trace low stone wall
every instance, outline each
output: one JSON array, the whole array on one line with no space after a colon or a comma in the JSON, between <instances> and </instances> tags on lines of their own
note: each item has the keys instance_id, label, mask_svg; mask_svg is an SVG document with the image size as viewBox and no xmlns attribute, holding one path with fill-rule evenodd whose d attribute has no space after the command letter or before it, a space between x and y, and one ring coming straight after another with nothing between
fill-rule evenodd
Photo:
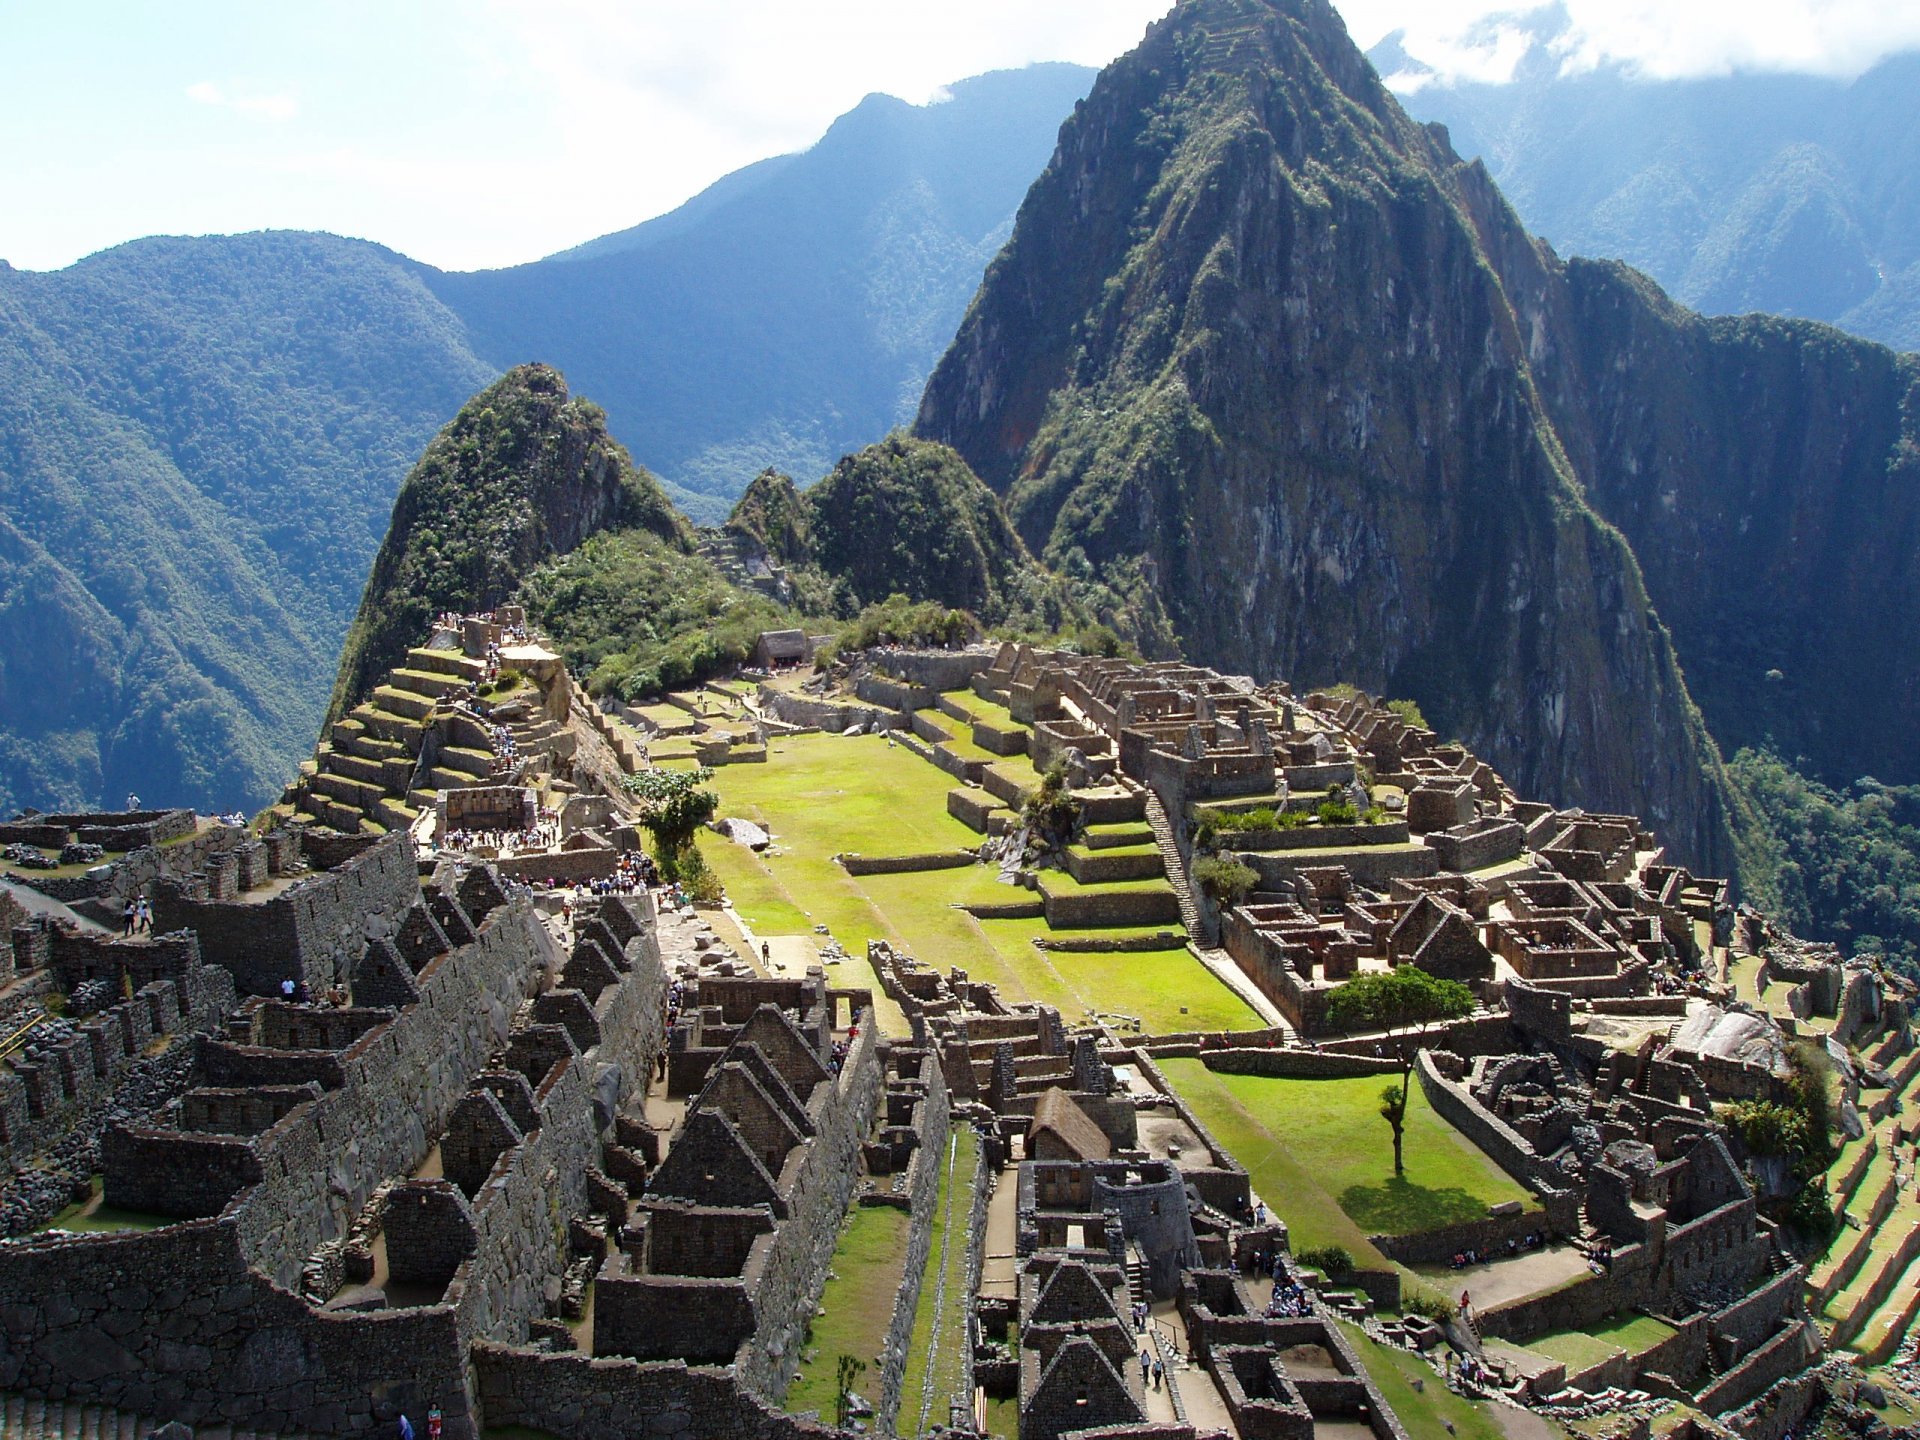
<instances>
[{"instance_id":1,"label":"low stone wall","mask_svg":"<svg viewBox=\"0 0 1920 1440\"><path fill-rule=\"evenodd\" d=\"M907 712L934 705L936 693L928 687L889 679L881 675L869 673L858 678L855 683L855 694L862 701L894 711Z\"/></svg>"},{"instance_id":2,"label":"low stone wall","mask_svg":"<svg viewBox=\"0 0 1920 1440\"><path fill-rule=\"evenodd\" d=\"M1826 1383L1820 1375L1808 1371L1781 1381L1740 1409L1721 1418L1723 1422L1744 1440L1789 1440L1827 1394Z\"/></svg>"},{"instance_id":3,"label":"low stone wall","mask_svg":"<svg viewBox=\"0 0 1920 1440\"><path fill-rule=\"evenodd\" d=\"M503 879L532 883L566 885L610 877L618 865L618 852L606 847L589 847L547 854L520 856L492 862Z\"/></svg>"},{"instance_id":4,"label":"low stone wall","mask_svg":"<svg viewBox=\"0 0 1920 1440\"><path fill-rule=\"evenodd\" d=\"M759 701L762 708L787 724L839 734L856 727L907 728L906 720L896 711L869 706L814 699L764 685L759 690Z\"/></svg>"},{"instance_id":5,"label":"low stone wall","mask_svg":"<svg viewBox=\"0 0 1920 1440\"><path fill-rule=\"evenodd\" d=\"M768 1397L783 1395L798 1364L805 1331L818 1303L859 1171L860 1149L870 1129L882 1086L877 1034L870 1009L859 1016L860 1034L833 1080L834 1097L809 1149L788 1201L788 1215L777 1231L753 1296L755 1331L737 1350L733 1367L744 1385Z\"/></svg>"},{"instance_id":6,"label":"low stone wall","mask_svg":"<svg viewBox=\"0 0 1920 1440\"><path fill-rule=\"evenodd\" d=\"M1510 1216L1492 1216L1408 1235L1396 1236L1375 1235L1368 1238L1374 1246L1391 1259L1408 1266L1449 1264L1454 1256L1470 1249L1493 1255L1500 1255L1509 1239L1520 1242L1530 1235L1578 1233L1578 1199L1569 1192L1556 1192L1558 1223L1549 1209L1529 1208Z\"/></svg>"},{"instance_id":7,"label":"low stone wall","mask_svg":"<svg viewBox=\"0 0 1920 1440\"><path fill-rule=\"evenodd\" d=\"M903 649L867 651L867 657L876 668L906 681L938 692L969 689L975 676L991 668L997 651L988 649L974 649L955 651Z\"/></svg>"},{"instance_id":8,"label":"low stone wall","mask_svg":"<svg viewBox=\"0 0 1920 1440\"><path fill-rule=\"evenodd\" d=\"M854 876L904 874L966 868L979 863L979 856L972 851L957 850L915 855L873 857L844 853L833 857L848 874Z\"/></svg>"},{"instance_id":9,"label":"low stone wall","mask_svg":"<svg viewBox=\"0 0 1920 1440\"><path fill-rule=\"evenodd\" d=\"M1267 1049L1239 1048L1200 1051L1199 1057L1207 1068L1221 1073L1293 1078L1344 1078L1398 1074L1398 1062L1386 1059L1288 1047Z\"/></svg>"},{"instance_id":10,"label":"low stone wall","mask_svg":"<svg viewBox=\"0 0 1920 1440\"><path fill-rule=\"evenodd\" d=\"M988 817L992 812L1003 808L1002 801L982 790L964 787L948 790L946 801L948 814L982 835L988 834Z\"/></svg>"},{"instance_id":11,"label":"low stone wall","mask_svg":"<svg viewBox=\"0 0 1920 1440\"><path fill-rule=\"evenodd\" d=\"M1057 929L1115 928L1141 925L1178 923L1181 919L1177 900L1171 889L1114 890L1086 892L1050 892L1043 877L1041 891L1048 925Z\"/></svg>"},{"instance_id":12,"label":"low stone wall","mask_svg":"<svg viewBox=\"0 0 1920 1440\"><path fill-rule=\"evenodd\" d=\"M795 1440L844 1440L845 1432L782 1413L748 1391L724 1368L690 1367L681 1362L646 1363L622 1359L598 1359L574 1352L547 1352L482 1341L472 1349L481 1408L489 1431L517 1426L564 1440Z\"/></svg>"},{"instance_id":13,"label":"low stone wall","mask_svg":"<svg viewBox=\"0 0 1920 1440\"><path fill-rule=\"evenodd\" d=\"M1563 1184L1560 1174L1538 1156L1529 1142L1483 1106L1462 1086L1442 1075L1432 1061L1431 1052L1423 1049L1416 1059L1415 1075L1431 1107L1519 1183L1535 1191L1559 1190Z\"/></svg>"},{"instance_id":14,"label":"low stone wall","mask_svg":"<svg viewBox=\"0 0 1920 1440\"><path fill-rule=\"evenodd\" d=\"M1339 849L1276 852L1240 851L1223 852L1253 868L1260 876L1262 889L1274 889L1281 880L1291 881L1301 868L1337 865L1346 868L1357 883L1371 889L1387 890L1394 879L1427 877L1439 872L1438 853L1423 844L1404 848L1382 845Z\"/></svg>"},{"instance_id":15,"label":"low stone wall","mask_svg":"<svg viewBox=\"0 0 1920 1440\"><path fill-rule=\"evenodd\" d=\"M1265 853L1406 844L1410 838L1409 826L1403 818L1375 824L1317 825L1297 829L1223 832L1222 840L1233 849Z\"/></svg>"},{"instance_id":16,"label":"low stone wall","mask_svg":"<svg viewBox=\"0 0 1920 1440\"><path fill-rule=\"evenodd\" d=\"M906 1372L912 1331L935 1222L935 1206L951 1128L950 1097L940 1065L927 1066L934 1076L926 1099L919 1108L921 1140L910 1161L910 1212L909 1237L902 1282L896 1293L880 1372L875 1422L876 1434L893 1436Z\"/></svg>"},{"instance_id":17,"label":"low stone wall","mask_svg":"<svg viewBox=\"0 0 1920 1440\"><path fill-rule=\"evenodd\" d=\"M1737 1367L1719 1377L1713 1385L1700 1392L1697 1402L1706 1413L1718 1415L1751 1402L1776 1383L1801 1371L1821 1350L1821 1340L1811 1322L1802 1321L1787 1328L1741 1360Z\"/></svg>"}]
</instances>

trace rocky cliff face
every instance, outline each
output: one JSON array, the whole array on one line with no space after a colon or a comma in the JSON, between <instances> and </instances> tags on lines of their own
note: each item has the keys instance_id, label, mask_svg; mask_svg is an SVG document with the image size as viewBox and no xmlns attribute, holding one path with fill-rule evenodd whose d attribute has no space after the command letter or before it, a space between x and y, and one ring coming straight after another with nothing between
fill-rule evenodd
<instances>
[{"instance_id":1,"label":"rocky cliff face","mask_svg":"<svg viewBox=\"0 0 1920 1440\"><path fill-rule=\"evenodd\" d=\"M594 534L619 529L641 529L688 549L692 535L652 476L637 468L606 430L604 413L590 402L571 399L564 378L547 366L520 366L472 399L433 441L402 487L341 660L330 720L358 701L424 634L433 616L445 610L473 612L508 602L541 563L569 554Z\"/></svg>"},{"instance_id":2,"label":"rocky cliff face","mask_svg":"<svg viewBox=\"0 0 1920 1440\"><path fill-rule=\"evenodd\" d=\"M1708 377L1677 387L1655 373L1590 396L1586 366L1632 370L1633 352L1602 338L1600 287L1529 238L1479 166L1462 165L1440 132L1413 124L1386 92L1324 0L1187 0L1106 73L1072 120L923 401L917 432L953 445L1001 493L1027 543L1057 568L1131 573L1162 598L1191 659L1314 683L1342 679L1418 699L1434 722L1494 760L1525 793L1648 815L1691 864L1732 870L1740 815L1633 547L1600 507L1653 549L1685 621L1711 626L1712 595L1685 598L1686 541L1633 521L1635 451L1699 423L1689 408L1724 407L1717 434L1739 434L1738 399ZM1682 485L1735 458L1691 453Z\"/></svg>"}]
</instances>

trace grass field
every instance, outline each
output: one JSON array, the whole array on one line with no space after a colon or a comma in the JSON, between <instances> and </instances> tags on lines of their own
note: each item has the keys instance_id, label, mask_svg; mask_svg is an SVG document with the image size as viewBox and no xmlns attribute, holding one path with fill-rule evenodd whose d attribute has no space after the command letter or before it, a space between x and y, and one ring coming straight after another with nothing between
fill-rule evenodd
<instances>
[{"instance_id":1,"label":"grass field","mask_svg":"<svg viewBox=\"0 0 1920 1440\"><path fill-rule=\"evenodd\" d=\"M1340 1244L1364 1264L1387 1264L1367 1236L1408 1234L1485 1216L1489 1206L1508 1200L1530 1201L1527 1193L1445 1122L1416 1094L1407 1114L1404 1178L1393 1176L1389 1130L1377 1112L1387 1077L1305 1080L1215 1074L1195 1059L1162 1060L1161 1067L1201 1120L1250 1172L1255 1189L1289 1226L1294 1250Z\"/></svg>"},{"instance_id":2,"label":"grass field","mask_svg":"<svg viewBox=\"0 0 1920 1440\"><path fill-rule=\"evenodd\" d=\"M999 882L990 866L852 878L831 857L843 851L875 856L973 848L981 839L944 810L951 778L905 749L876 738L811 735L776 739L769 764L720 768L712 781L724 815L753 819L771 831L776 844L764 856L710 837L701 847L747 925L765 936L804 934L823 924L855 960L836 969L835 984L873 984L863 958L868 939L885 938L941 971L955 967L998 985L1009 1002L1032 1000L1056 1005L1071 1024L1097 1011L1135 1016L1149 1032L1257 1027L1258 1016L1182 947L1152 952L1096 955L1041 952L1031 942L1048 931L1044 920L976 919L957 907L966 903L1030 901L1032 893ZM905 1030L895 1009L880 1020L890 1034ZM1075 938L1138 934L1134 931L1075 931Z\"/></svg>"},{"instance_id":3,"label":"grass field","mask_svg":"<svg viewBox=\"0 0 1920 1440\"><path fill-rule=\"evenodd\" d=\"M925 1412L928 1427L949 1424L949 1398L955 1391L963 1366L963 1348L967 1341L967 1314L973 1300L966 1286L968 1235L973 1181L980 1160L978 1138L969 1125L955 1126L953 1162L950 1172L942 1155L941 1182L934 1209L934 1233L922 1279L909 1348L905 1381L896 1430L901 1437L923 1434L921 1418Z\"/></svg>"},{"instance_id":4,"label":"grass field","mask_svg":"<svg viewBox=\"0 0 1920 1440\"><path fill-rule=\"evenodd\" d=\"M1584 1331L1557 1332L1530 1341L1525 1348L1565 1364L1570 1377L1621 1353L1639 1354L1675 1334L1674 1328L1650 1316L1624 1314L1607 1318Z\"/></svg>"},{"instance_id":5,"label":"grass field","mask_svg":"<svg viewBox=\"0 0 1920 1440\"><path fill-rule=\"evenodd\" d=\"M1488 1407L1448 1391L1429 1363L1411 1353L1373 1341L1358 1327L1343 1321L1341 1326L1376 1385L1411 1437L1451 1436L1453 1440L1506 1440L1506 1433Z\"/></svg>"},{"instance_id":6,"label":"grass field","mask_svg":"<svg viewBox=\"0 0 1920 1440\"><path fill-rule=\"evenodd\" d=\"M785 1400L789 1412L813 1410L829 1425L836 1420L839 1356L849 1354L869 1366L853 1387L869 1397L877 1392L878 1355L885 1341L905 1263L911 1219L906 1211L890 1206L854 1206L850 1211L835 1250L829 1279L819 1303L824 1313L812 1319L807 1358Z\"/></svg>"}]
</instances>

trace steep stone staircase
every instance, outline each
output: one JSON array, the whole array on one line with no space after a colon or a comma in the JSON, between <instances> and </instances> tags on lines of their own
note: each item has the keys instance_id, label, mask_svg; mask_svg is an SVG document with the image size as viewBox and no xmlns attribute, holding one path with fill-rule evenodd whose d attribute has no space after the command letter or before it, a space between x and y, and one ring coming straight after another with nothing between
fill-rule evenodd
<instances>
[{"instance_id":1,"label":"steep stone staircase","mask_svg":"<svg viewBox=\"0 0 1920 1440\"><path fill-rule=\"evenodd\" d=\"M0 1440L139 1440L165 1423L164 1418L145 1417L98 1406L40 1400L9 1394L0 1399ZM194 1428L197 1440L307 1440L307 1436L273 1436L225 1426L201 1426Z\"/></svg>"},{"instance_id":2,"label":"steep stone staircase","mask_svg":"<svg viewBox=\"0 0 1920 1440\"><path fill-rule=\"evenodd\" d=\"M1198 944L1210 944L1214 938L1193 891L1187 865L1179 849L1173 823L1160 797L1149 788L1144 793L1146 818L1161 853L1165 875L1174 892L1187 933Z\"/></svg>"},{"instance_id":3,"label":"steep stone staircase","mask_svg":"<svg viewBox=\"0 0 1920 1440\"><path fill-rule=\"evenodd\" d=\"M415 648L372 694L333 726L281 800L288 813L348 834L381 833L410 826L444 789L485 783L495 774L496 758L481 726L469 723L460 743L441 745L432 765L423 772L420 763L429 728L442 699L484 676L485 664L455 651Z\"/></svg>"}]
</instances>

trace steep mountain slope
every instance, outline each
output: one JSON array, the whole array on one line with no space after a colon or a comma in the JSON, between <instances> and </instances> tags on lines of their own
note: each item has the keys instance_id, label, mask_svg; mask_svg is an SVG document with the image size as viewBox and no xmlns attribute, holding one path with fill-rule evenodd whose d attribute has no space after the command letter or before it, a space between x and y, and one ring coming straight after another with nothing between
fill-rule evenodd
<instances>
[{"instance_id":1,"label":"steep mountain slope","mask_svg":"<svg viewBox=\"0 0 1920 1440\"><path fill-rule=\"evenodd\" d=\"M402 486L340 662L330 720L357 703L420 639L437 613L484 611L515 598L528 577L544 562L572 552L593 535L612 530L639 530L682 550L691 548L691 532L650 474L638 469L606 429L604 412L591 402L572 398L560 373L544 365L519 366L470 400L432 442Z\"/></svg>"},{"instance_id":2,"label":"steep mountain slope","mask_svg":"<svg viewBox=\"0 0 1920 1440\"><path fill-rule=\"evenodd\" d=\"M1191 658L1310 683L1342 678L1418 699L1434 722L1495 760L1524 791L1647 813L1691 862L1731 869L1735 841L1722 769L1625 539L1590 509L1533 379L1530 334L1497 272L1493 246L1531 247L1509 213L1473 217L1498 199L1392 100L1324 0L1184 0L1136 51L1109 68L1071 121L923 400L917 432L951 444L1006 498L1021 534L1056 567L1129 565L1163 601Z\"/></svg>"},{"instance_id":3,"label":"steep mountain slope","mask_svg":"<svg viewBox=\"0 0 1920 1440\"><path fill-rule=\"evenodd\" d=\"M1047 159L1060 121L1092 79L1081 66L1048 65L982 76L951 87L951 99L922 108L876 94L838 121L811 150L741 171L667 217L531 266L481 274L429 276L431 287L467 322L477 351L500 363L536 357L555 363L606 406L614 425L698 521L717 523L754 474L770 465L808 478L910 417L925 376L953 332L988 260L1005 239L1018 200Z\"/></svg>"},{"instance_id":4,"label":"steep mountain slope","mask_svg":"<svg viewBox=\"0 0 1920 1440\"><path fill-rule=\"evenodd\" d=\"M310 738L324 706L325 668L314 657L334 653L400 473L439 422L489 372L462 344L458 324L389 251L323 236L247 235L214 241L152 240L124 246L52 275L0 270L0 629L0 809L142 797L228 806L264 800Z\"/></svg>"},{"instance_id":5,"label":"steep mountain slope","mask_svg":"<svg viewBox=\"0 0 1920 1440\"><path fill-rule=\"evenodd\" d=\"M1564 75L1554 43L1567 26L1564 10L1554 5L1522 21L1531 46L1509 84L1424 83L1431 71L1408 57L1394 35L1370 55L1391 85L1418 85L1402 102L1417 119L1445 123L1460 154L1482 159L1528 226L1565 253L1621 259L1648 272L1682 302L1710 313L1764 312L1825 320L1901 348L1920 349L1920 53L1892 57L1852 80L1756 73L1667 81L1638 79L1615 64Z\"/></svg>"}]
</instances>

